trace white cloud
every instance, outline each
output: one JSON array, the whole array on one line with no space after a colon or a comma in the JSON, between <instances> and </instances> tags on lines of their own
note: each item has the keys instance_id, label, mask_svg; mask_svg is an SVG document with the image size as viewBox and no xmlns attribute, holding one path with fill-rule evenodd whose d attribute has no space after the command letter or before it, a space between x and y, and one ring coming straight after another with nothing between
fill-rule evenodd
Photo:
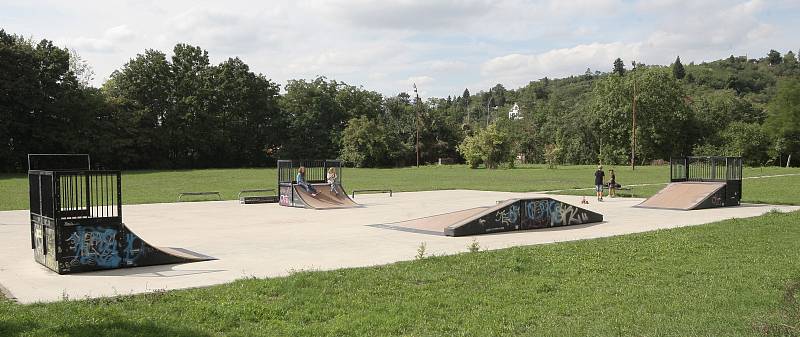
<instances>
[{"instance_id":1,"label":"white cloud","mask_svg":"<svg viewBox=\"0 0 800 337\"><path fill-rule=\"evenodd\" d=\"M554 49L537 53L512 53L492 58L482 64L481 71L484 86L496 82L507 83L507 87L517 87L546 76L557 77L582 74L588 66L592 70L610 71L614 59L621 57L628 67L631 59L648 64L669 64L679 55L684 62L711 60L738 52L773 36L776 32L775 26L761 22L757 16L765 7L761 0L753 0L732 5L709 2L698 4L694 2L675 0L662 0L655 3L637 4L636 9L643 11L658 9L664 12L659 27L639 39L628 42L619 41L615 42L580 44L565 48ZM683 5L712 7L699 11L686 11L668 12L666 8L682 8Z\"/></svg>"},{"instance_id":2,"label":"white cloud","mask_svg":"<svg viewBox=\"0 0 800 337\"><path fill-rule=\"evenodd\" d=\"M639 59L641 55L641 43L627 44L616 42L603 44L596 43L552 50L538 54L511 54L491 59L482 65L481 70L482 75L487 79L486 83L502 83L507 87L514 88L525 84L529 81L547 77L560 77L583 73L587 67L597 70L607 70L618 56L628 60Z\"/></svg>"},{"instance_id":3,"label":"white cloud","mask_svg":"<svg viewBox=\"0 0 800 337\"><path fill-rule=\"evenodd\" d=\"M80 36L76 38L63 38L58 40L70 48L76 48L81 51L103 53L108 53L117 51L120 45L127 43L136 38L136 34L126 25L120 25L107 29L101 37L90 37Z\"/></svg>"},{"instance_id":4,"label":"white cloud","mask_svg":"<svg viewBox=\"0 0 800 337\"><path fill-rule=\"evenodd\" d=\"M718 59L733 54L765 55L769 49L797 49L795 33L800 27L800 21L785 18L798 11L800 4L797 0L455 0L405 0L389 1L367 0L279 0L267 2L248 0L179 0L165 1L145 0L60 2L49 0L30 0L3 6L0 17L7 31L37 38L57 38L57 42L77 51L95 67L97 84L137 54L151 48L169 52L176 43L189 43L207 49L213 63L239 56L255 70L282 84L289 79L308 78L320 75L391 95L410 90L412 81L432 95L462 94L465 86L475 93L499 82L511 89L543 77L559 77L582 73L587 69L609 71L615 57L622 57L628 66L633 58L648 64L668 64L678 55L686 62Z\"/></svg>"},{"instance_id":5,"label":"white cloud","mask_svg":"<svg viewBox=\"0 0 800 337\"><path fill-rule=\"evenodd\" d=\"M492 3L487 0L439 0L435 1L417 0L399 0L393 1L371 0L337 0L327 2L328 9L333 14L346 20L356 26L374 29L396 29L413 31L444 28L453 29L458 27L465 22L485 15L492 8Z\"/></svg>"}]
</instances>

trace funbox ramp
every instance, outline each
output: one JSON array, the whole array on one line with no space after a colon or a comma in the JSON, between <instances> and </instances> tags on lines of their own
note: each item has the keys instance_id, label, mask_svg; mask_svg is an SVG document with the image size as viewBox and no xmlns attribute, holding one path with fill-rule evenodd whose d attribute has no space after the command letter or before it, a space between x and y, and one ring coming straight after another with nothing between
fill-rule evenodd
<instances>
[{"instance_id":1,"label":"funbox ramp","mask_svg":"<svg viewBox=\"0 0 800 337\"><path fill-rule=\"evenodd\" d=\"M602 222L603 218L602 214L591 211L550 198L525 198L523 199L511 199L499 202L493 206L479 207L394 223L370 225L374 227L429 234L452 236L461 236L476 235L500 232L546 228Z\"/></svg>"},{"instance_id":2,"label":"funbox ramp","mask_svg":"<svg viewBox=\"0 0 800 337\"><path fill-rule=\"evenodd\" d=\"M725 194L726 182L676 182L669 184L657 193L634 207L682 210L693 210L725 206Z\"/></svg>"},{"instance_id":3,"label":"funbox ramp","mask_svg":"<svg viewBox=\"0 0 800 337\"><path fill-rule=\"evenodd\" d=\"M332 192L329 184L310 184L317 190L318 194L314 197L302 187L298 185L292 185L292 191L294 204L289 206L312 208L313 209L329 209L346 208L361 207L348 196L346 191L341 184L336 186L337 193ZM285 193L281 192L282 196Z\"/></svg>"},{"instance_id":4,"label":"funbox ramp","mask_svg":"<svg viewBox=\"0 0 800 337\"><path fill-rule=\"evenodd\" d=\"M34 232L35 240L34 254L37 261L60 274L66 274L111 269L194 262L214 260L214 258L179 248L156 247L149 244L134 233L123 223L117 223L87 224L78 221L67 223L56 230L36 223Z\"/></svg>"}]
</instances>

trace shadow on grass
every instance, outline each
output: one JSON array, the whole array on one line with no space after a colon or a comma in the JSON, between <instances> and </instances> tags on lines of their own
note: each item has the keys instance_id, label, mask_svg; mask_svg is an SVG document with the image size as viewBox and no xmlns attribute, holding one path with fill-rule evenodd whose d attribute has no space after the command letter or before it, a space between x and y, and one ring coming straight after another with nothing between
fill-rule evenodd
<instances>
[{"instance_id":1,"label":"shadow on grass","mask_svg":"<svg viewBox=\"0 0 800 337\"><path fill-rule=\"evenodd\" d=\"M155 322L132 322L121 319L96 323L87 323L83 322L75 326L65 326L57 323L53 324L44 324L36 322L20 322L0 321L0 336L72 336L76 337L91 336L117 336L121 337L136 336L172 336L177 337L210 336L210 334L188 327L183 327ZM40 317L45 321L51 319L46 317Z\"/></svg>"}]
</instances>

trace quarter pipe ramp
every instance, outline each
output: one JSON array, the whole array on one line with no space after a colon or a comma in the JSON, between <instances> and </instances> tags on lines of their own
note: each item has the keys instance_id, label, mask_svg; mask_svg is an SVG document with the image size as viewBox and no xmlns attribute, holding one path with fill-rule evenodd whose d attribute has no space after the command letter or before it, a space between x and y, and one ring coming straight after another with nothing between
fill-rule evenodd
<instances>
[{"instance_id":1,"label":"quarter pipe ramp","mask_svg":"<svg viewBox=\"0 0 800 337\"><path fill-rule=\"evenodd\" d=\"M312 184L317 191L317 195L313 196L309 193L301 186L292 184L291 186L281 186L280 191L281 205L288 206L302 207L316 209L330 209L345 208L360 207L360 205L353 201L347 194L345 189L339 184L336 188L338 193L331 192L329 184Z\"/></svg>"},{"instance_id":2,"label":"quarter pipe ramp","mask_svg":"<svg viewBox=\"0 0 800 337\"><path fill-rule=\"evenodd\" d=\"M675 182L669 184L657 193L634 207L682 210L692 210L709 208L726 206L726 182Z\"/></svg>"}]
</instances>

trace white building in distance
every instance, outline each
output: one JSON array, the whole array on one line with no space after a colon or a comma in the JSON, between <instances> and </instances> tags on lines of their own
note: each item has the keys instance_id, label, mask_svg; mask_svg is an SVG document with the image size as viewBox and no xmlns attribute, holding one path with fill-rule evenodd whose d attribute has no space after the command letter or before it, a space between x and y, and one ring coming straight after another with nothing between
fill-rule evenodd
<instances>
[{"instance_id":1,"label":"white building in distance","mask_svg":"<svg viewBox=\"0 0 800 337\"><path fill-rule=\"evenodd\" d=\"M509 110L508 114L508 118L512 120L521 119L522 119L522 116L519 107L517 103L514 103L513 107Z\"/></svg>"}]
</instances>

